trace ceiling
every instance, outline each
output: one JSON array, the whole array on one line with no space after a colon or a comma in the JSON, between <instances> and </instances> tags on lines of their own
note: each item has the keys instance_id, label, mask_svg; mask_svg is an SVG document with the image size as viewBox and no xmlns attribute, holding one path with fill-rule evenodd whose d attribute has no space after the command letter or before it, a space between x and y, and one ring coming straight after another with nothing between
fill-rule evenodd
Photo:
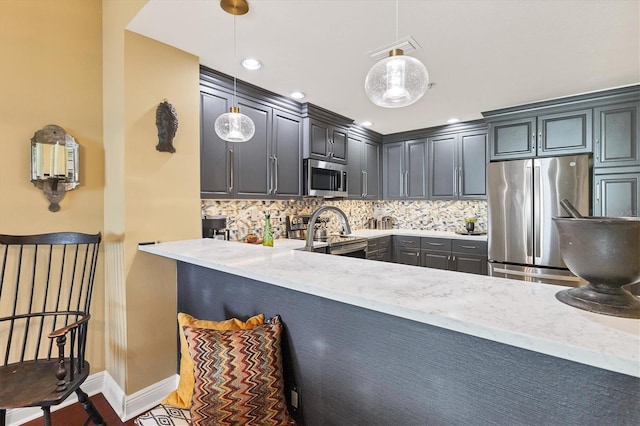
<instances>
[{"instance_id":1,"label":"ceiling","mask_svg":"<svg viewBox=\"0 0 640 426\"><path fill-rule=\"evenodd\" d=\"M250 13L235 18L236 42L234 54L234 17L221 10L218 0L150 0L126 28L198 56L201 64L284 96L297 89L307 94L305 101L354 119L357 123L367 120L374 122L372 129L383 134L442 125L452 116L464 121L482 118L481 112L530 102L640 83L640 0L399 0L396 24L396 1L389 0L249 0ZM364 91L364 80L368 70L375 63L369 54L411 35L422 48L409 54L421 60L428 69L433 87L415 104L402 108L381 108L370 102ZM239 62L247 56L259 58L264 64L259 71L246 71Z\"/></svg>"}]
</instances>

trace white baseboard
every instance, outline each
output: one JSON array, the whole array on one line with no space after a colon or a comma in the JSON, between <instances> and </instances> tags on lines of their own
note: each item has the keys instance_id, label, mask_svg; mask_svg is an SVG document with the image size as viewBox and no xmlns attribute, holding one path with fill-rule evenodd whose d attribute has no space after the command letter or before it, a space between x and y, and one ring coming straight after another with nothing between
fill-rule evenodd
<instances>
[{"instance_id":1,"label":"white baseboard","mask_svg":"<svg viewBox=\"0 0 640 426\"><path fill-rule=\"evenodd\" d=\"M180 375L176 374L128 396L122 390L106 370L89 376L81 387L90 397L101 392L123 422L143 413L157 405L171 392L177 388ZM17 426L43 416L41 408L29 407L31 408L9 409L6 414L6 425L11 426ZM50 408L52 412L78 402L75 392L61 404Z\"/></svg>"},{"instance_id":2,"label":"white baseboard","mask_svg":"<svg viewBox=\"0 0 640 426\"><path fill-rule=\"evenodd\" d=\"M122 421L127 421L143 413L156 406L174 390L176 389L179 381L179 375L176 374L130 395L124 397L124 402L122 412L117 412ZM117 390L122 392L120 388L116 385ZM105 398L108 393L103 391ZM112 406L111 401L109 401Z\"/></svg>"}]
</instances>

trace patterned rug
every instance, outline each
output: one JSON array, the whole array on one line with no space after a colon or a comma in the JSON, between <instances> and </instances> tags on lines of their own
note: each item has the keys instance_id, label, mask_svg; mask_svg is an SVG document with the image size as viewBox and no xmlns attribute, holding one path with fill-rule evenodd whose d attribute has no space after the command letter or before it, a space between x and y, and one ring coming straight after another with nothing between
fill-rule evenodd
<instances>
[{"instance_id":1,"label":"patterned rug","mask_svg":"<svg viewBox=\"0 0 640 426\"><path fill-rule=\"evenodd\" d=\"M149 411L141 415L135 419L135 424L139 426L189 426L191 422L190 410L186 409L182 409L164 405L158 405Z\"/></svg>"}]
</instances>

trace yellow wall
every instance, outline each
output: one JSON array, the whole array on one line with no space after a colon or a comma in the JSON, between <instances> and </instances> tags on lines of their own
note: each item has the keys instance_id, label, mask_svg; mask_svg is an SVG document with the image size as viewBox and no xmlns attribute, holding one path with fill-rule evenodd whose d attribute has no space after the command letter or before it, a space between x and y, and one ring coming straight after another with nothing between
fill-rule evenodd
<instances>
[{"instance_id":1,"label":"yellow wall","mask_svg":"<svg viewBox=\"0 0 640 426\"><path fill-rule=\"evenodd\" d=\"M0 5L0 232L12 234L42 233L69 230L92 233L103 230L104 155L102 131L101 2L80 0L51 1L47 0L1 0ZM30 140L34 133L48 124L57 124L75 137L80 146L80 186L66 194L60 205L62 209L54 214L48 210L48 202L41 191L30 183ZM98 268L93 299L89 336L88 357L94 373L104 369L104 264L101 260Z\"/></svg>"},{"instance_id":2,"label":"yellow wall","mask_svg":"<svg viewBox=\"0 0 640 426\"><path fill-rule=\"evenodd\" d=\"M175 261L139 252L137 248L138 242L175 240L200 237L199 148L199 63L196 57L135 33L127 32L125 36L125 189L126 249L127 357L126 393L130 394L176 373L176 298ZM157 151L156 107L165 99L176 109L179 123L174 141L175 153Z\"/></svg>"},{"instance_id":3,"label":"yellow wall","mask_svg":"<svg viewBox=\"0 0 640 426\"><path fill-rule=\"evenodd\" d=\"M198 58L152 40L125 31L126 24L147 0L0 0L0 233L36 233L69 230L105 233L104 251L97 274L90 329L88 355L94 374L106 368L128 395L176 373L176 339L175 262L138 252L137 243L142 241L196 238L200 236ZM81 146L80 186L66 195L57 214L49 212L47 199L29 181L30 139L36 131L49 124L58 124L73 135ZM165 97L178 112L179 126L174 142L177 152L173 154L157 151L156 107Z\"/></svg>"}]
</instances>

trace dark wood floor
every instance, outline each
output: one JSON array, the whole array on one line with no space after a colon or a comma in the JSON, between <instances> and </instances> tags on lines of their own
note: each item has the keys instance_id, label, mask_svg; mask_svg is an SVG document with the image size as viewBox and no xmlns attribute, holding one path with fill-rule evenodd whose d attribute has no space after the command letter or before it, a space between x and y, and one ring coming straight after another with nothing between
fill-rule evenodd
<instances>
[{"instance_id":1,"label":"dark wood floor","mask_svg":"<svg viewBox=\"0 0 640 426\"><path fill-rule=\"evenodd\" d=\"M52 413L52 422L53 426L82 426L88 417L85 412L80 403L76 403L72 405L56 411ZM90 398L103 417L108 426L134 426L135 424L133 419L123 423L101 393ZM39 426L43 425L43 417L26 423L22 426ZM94 423L88 423L91 425Z\"/></svg>"}]
</instances>

